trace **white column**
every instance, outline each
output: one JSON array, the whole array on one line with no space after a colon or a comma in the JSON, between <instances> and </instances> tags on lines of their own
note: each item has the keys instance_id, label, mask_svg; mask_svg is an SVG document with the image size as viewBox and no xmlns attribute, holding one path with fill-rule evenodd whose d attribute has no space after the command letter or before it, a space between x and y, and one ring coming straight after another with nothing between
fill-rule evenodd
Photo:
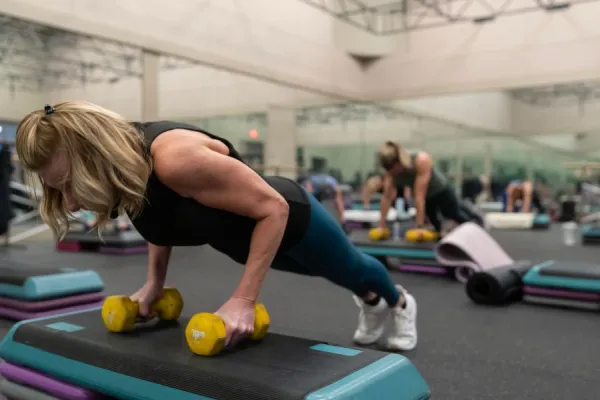
<instances>
[{"instance_id":1,"label":"white column","mask_svg":"<svg viewBox=\"0 0 600 400\"><path fill-rule=\"evenodd\" d=\"M455 177L455 189L457 194L462 198L462 185L464 177L464 156L462 151L458 145L457 148L456 160Z\"/></svg>"},{"instance_id":2,"label":"white column","mask_svg":"<svg viewBox=\"0 0 600 400\"><path fill-rule=\"evenodd\" d=\"M275 174L293 179L297 178L296 151L296 113L294 109L272 106L270 106L267 112L267 134L265 146L265 155L264 159L266 174Z\"/></svg>"},{"instance_id":3,"label":"white column","mask_svg":"<svg viewBox=\"0 0 600 400\"><path fill-rule=\"evenodd\" d=\"M533 181L535 177L535 173L534 164L536 160L532 151L531 150L526 153L527 154L526 167L526 177L524 177L528 180Z\"/></svg>"},{"instance_id":4,"label":"white column","mask_svg":"<svg viewBox=\"0 0 600 400\"><path fill-rule=\"evenodd\" d=\"M142 121L151 121L159 119L159 85L160 63L160 56L156 53L145 51L143 51L142 60L142 86L141 84L142 96L141 113L142 117Z\"/></svg>"},{"instance_id":5,"label":"white column","mask_svg":"<svg viewBox=\"0 0 600 400\"><path fill-rule=\"evenodd\" d=\"M492 146L490 143L486 143L484 149L483 172L490 180L492 179L493 169L493 153Z\"/></svg>"}]
</instances>

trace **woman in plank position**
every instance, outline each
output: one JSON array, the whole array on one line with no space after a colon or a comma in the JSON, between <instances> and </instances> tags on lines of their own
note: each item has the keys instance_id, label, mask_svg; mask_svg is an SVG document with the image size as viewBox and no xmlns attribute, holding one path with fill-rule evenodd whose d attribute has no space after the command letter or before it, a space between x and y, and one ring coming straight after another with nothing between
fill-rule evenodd
<instances>
[{"instance_id":1,"label":"woman in plank position","mask_svg":"<svg viewBox=\"0 0 600 400\"><path fill-rule=\"evenodd\" d=\"M442 222L438 214L458 224L471 221L483 224L481 217L464 205L458 198L449 182L444 176L433 164L432 156L425 152L416 152L411 154L398 143L391 141L387 141L379 148L379 158L381 166L386 170L383 185L383 192L380 205L380 228L386 228L386 217L392 203L397 186L412 188L413 199L416 210L415 223L417 229L423 229L426 216L437 232L442 233Z\"/></svg>"},{"instance_id":2,"label":"woman in plank position","mask_svg":"<svg viewBox=\"0 0 600 400\"><path fill-rule=\"evenodd\" d=\"M532 181L528 180L512 180L507 186L503 195L503 210L510 213L514 212L531 213L533 207L538 214L545 214L546 210L542 204L539 192L536 189ZM520 206L516 204L519 200L521 202Z\"/></svg>"},{"instance_id":3,"label":"woman in plank position","mask_svg":"<svg viewBox=\"0 0 600 400\"><path fill-rule=\"evenodd\" d=\"M245 266L242 278L230 297L217 312L227 325L227 345L233 346L253 331L254 307L269 268L305 275L322 277L351 291L359 308L359 324L353 339L360 344L373 343L381 337L388 317L393 317L393 327L387 341L391 350L411 350L417 343L416 317L417 306L413 296L392 281L385 267L377 260L360 252L353 246L340 226L315 198L293 181L278 176L262 177L245 164L231 142L193 126L174 122L131 123L115 113L93 104L81 101L69 101L29 113L18 126L16 137L17 153L22 164L40 177L43 188L40 210L43 218L57 235L62 236L68 229L68 214L83 208L96 212L100 226L118 215L127 214L138 231L149 243L148 281L131 298L139 302L142 316L148 316L150 306L160 295L164 285L172 246L209 245Z\"/></svg>"}]
</instances>

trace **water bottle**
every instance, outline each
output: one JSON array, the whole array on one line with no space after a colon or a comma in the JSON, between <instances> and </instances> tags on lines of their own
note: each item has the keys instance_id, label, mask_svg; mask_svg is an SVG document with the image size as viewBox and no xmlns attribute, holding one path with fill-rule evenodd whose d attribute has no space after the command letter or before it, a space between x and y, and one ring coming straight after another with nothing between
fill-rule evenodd
<instances>
[{"instance_id":1,"label":"water bottle","mask_svg":"<svg viewBox=\"0 0 600 400\"><path fill-rule=\"evenodd\" d=\"M398 198L396 201L395 205L395 209L397 213L398 216L404 216L405 214L405 210L404 199L402 198Z\"/></svg>"},{"instance_id":2,"label":"water bottle","mask_svg":"<svg viewBox=\"0 0 600 400\"><path fill-rule=\"evenodd\" d=\"M400 238L400 222L395 220L392 226L392 236L394 240L399 240Z\"/></svg>"},{"instance_id":3,"label":"water bottle","mask_svg":"<svg viewBox=\"0 0 600 400\"><path fill-rule=\"evenodd\" d=\"M577 234L578 232L577 225L574 221L570 221L562 224L563 236L563 241L564 245L568 246L572 246L576 245L577 241Z\"/></svg>"}]
</instances>

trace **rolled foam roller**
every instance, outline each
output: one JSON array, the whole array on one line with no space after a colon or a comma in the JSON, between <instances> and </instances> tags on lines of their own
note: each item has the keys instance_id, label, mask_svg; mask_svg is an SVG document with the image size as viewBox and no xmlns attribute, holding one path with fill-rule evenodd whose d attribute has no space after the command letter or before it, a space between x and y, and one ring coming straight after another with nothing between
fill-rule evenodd
<instances>
[{"instance_id":1,"label":"rolled foam roller","mask_svg":"<svg viewBox=\"0 0 600 400\"><path fill-rule=\"evenodd\" d=\"M522 279L525 273L532 267L533 263L526 261L518 261L513 264L495 268L473 274L468 280L466 286L466 291L469 298L474 302L478 304L495 305L500 305L518 301L522 296Z\"/></svg>"}]
</instances>

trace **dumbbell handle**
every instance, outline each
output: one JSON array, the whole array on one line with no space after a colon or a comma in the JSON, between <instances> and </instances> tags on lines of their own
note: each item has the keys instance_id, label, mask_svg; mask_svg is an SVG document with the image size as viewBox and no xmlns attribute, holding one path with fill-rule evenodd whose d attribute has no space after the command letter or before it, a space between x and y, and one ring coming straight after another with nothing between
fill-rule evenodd
<instances>
[{"instance_id":1,"label":"dumbbell handle","mask_svg":"<svg viewBox=\"0 0 600 400\"><path fill-rule=\"evenodd\" d=\"M156 314L157 308L156 310L156 306L161 299L162 298L157 298L159 299L155 300L150 307L150 314ZM137 301L131 300L131 302L135 308L135 313L139 318L140 314L140 311L139 302ZM119 297L121 296L117 296L115 297Z\"/></svg>"},{"instance_id":2,"label":"dumbbell handle","mask_svg":"<svg viewBox=\"0 0 600 400\"><path fill-rule=\"evenodd\" d=\"M149 308L149 315L152 316L152 315L157 316L159 311L158 309L158 305L161 300L162 300L162 296L161 296L152 303ZM141 317L140 314L140 309L139 302L137 301L133 301L132 299L132 302L136 308L134 313L139 317L137 318Z\"/></svg>"},{"instance_id":3,"label":"dumbbell handle","mask_svg":"<svg viewBox=\"0 0 600 400\"><path fill-rule=\"evenodd\" d=\"M227 330L227 326L224 320L217 314L212 313L217 319L219 322L223 324L223 329L224 327L225 331ZM252 340L259 340L262 338L254 336L259 332L254 329L252 333L248 338ZM255 306L254 310L256 311L258 307L264 307L262 304L258 303Z\"/></svg>"}]
</instances>

